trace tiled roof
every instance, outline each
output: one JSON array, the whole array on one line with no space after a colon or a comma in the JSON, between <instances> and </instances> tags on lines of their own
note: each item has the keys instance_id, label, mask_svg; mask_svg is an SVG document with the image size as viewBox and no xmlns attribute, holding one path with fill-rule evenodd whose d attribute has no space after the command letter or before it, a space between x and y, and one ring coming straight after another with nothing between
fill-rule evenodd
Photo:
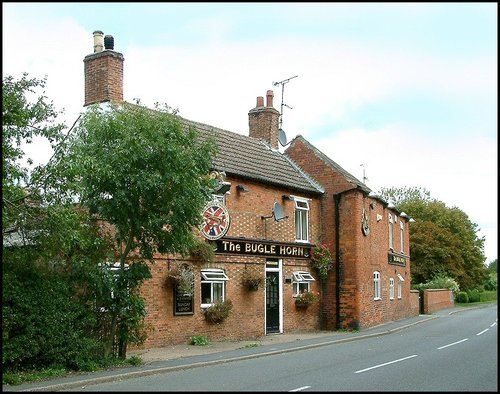
<instances>
[{"instance_id":1,"label":"tiled roof","mask_svg":"<svg viewBox=\"0 0 500 394\"><path fill-rule=\"evenodd\" d=\"M215 127L181 118L184 124L195 126L201 138L214 137L218 150L213 162L214 170L224 171L226 174L284 187L295 190L320 194L324 193L323 187L303 171L290 159L278 151L273 149L265 142L254 138L225 130Z\"/></svg>"},{"instance_id":2,"label":"tiled roof","mask_svg":"<svg viewBox=\"0 0 500 394\"><path fill-rule=\"evenodd\" d=\"M357 188L362 190L367 193L371 193L371 189L362 182L348 172L318 149L310 143L303 137L303 136L299 135L293 139L295 140L300 139L305 144L312 150L315 152L316 156L333 168L336 171L340 174L350 183Z\"/></svg>"}]
</instances>

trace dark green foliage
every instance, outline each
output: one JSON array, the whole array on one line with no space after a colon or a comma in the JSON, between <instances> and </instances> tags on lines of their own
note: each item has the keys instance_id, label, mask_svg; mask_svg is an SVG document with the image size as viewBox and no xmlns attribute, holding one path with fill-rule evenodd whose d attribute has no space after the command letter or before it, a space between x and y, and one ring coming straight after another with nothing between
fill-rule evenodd
<instances>
[{"instance_id":1,"label":"dark green foliage","mask_svg":"<svg viewBox=\"0 0 500 394\"><path fill-rule=\"evenodd\" d=\"M410 224L410 240L411 274L413 283L425 283L438 275L451 277L457 281L461 290L477 288L483 285L487 278L484 262L484 237L478 237L478 226L470 221L467 215L457 207L448 208L443 202L431 198L429 192L424 189L414 188L391 188L382 190L381 194L387 198L392 198L398 210L404 212L417 222Z\"/></svg>"},{"instance_id":2,"label":"dark green foliage","mask_svg":"<svg viewBox=\"0 0 500 394\"><path fill-rule=\"evenodd\" d=\"M456 297L456 301L459 303L467 303L469 302L469 298L467 292L462 292L464 291L460 292L459 292Z\"/></svg>"},{"instance_id":3,"label":"dark green foliage","mask_svg":"<svg viewBox=\"0 0 500 394\"><path fill-rule=\"evenodd\" d=\"M484 289L490 291L496 291L498 286L498 280L497 273L495 272L490 272L488 278L484 284Z\"/></svg>"},{"instance_id":4,"label":"dark green foliage","mask_svg":"<svg viewBox=\"0 0 500 394\"><path fill-rule=\"evenodd\" d=\"M59 366L69 369L79 369L82 364L89 363L95 359L98 344L87 335L87 328L93 325L92 316L87 313L84 306L75 298L73 290L62 275L50 268L36 263L34 259L30 262L16 260L8 256L3 262L2 331L3 337L2 367L7 370L18 370Z\"/></svg>"},{"instance_id":5,"label":"dark green foliage","mask_svg":"<svg viewBox=\"0 0 500 394\"><path fill-rule=\"evenodd\" d=\"M488 264L487 271L490 273L497 273L497 259L496 259L492 261Z\"/></svg>"},{"instance_id":6,"label":"dark green foliage","mask_svg":"<svg viewBox=\"0 0 500 394\"><path fill-rule=\"evenodd\" d=\"M468 300L468 302L480 302L480 291L476 289L469 289L471 290L467 290Z\"/></svg>"},{"instance_id":7,"label":"dark green foliage","mask_svg":"<svg viewBox=\"0 0 500 394\"><path fill-rule=\"evenodd\" d=\"M191 336L190 343L191 345L200 346L205 346L209 344L209 342L207 338L205 336L201 335Z\"/></svg>"},{"instance_id":8,"label":"dark green foliage","mask_svg":"<svg viewBox=\"0 0 500 394\"><path fill-rule=\"evenodd\" d=\"M498 301L497 292L496 290L494 291L484 291L480 293L480 301L483 302Z\"/></svg>"}]
</instances>

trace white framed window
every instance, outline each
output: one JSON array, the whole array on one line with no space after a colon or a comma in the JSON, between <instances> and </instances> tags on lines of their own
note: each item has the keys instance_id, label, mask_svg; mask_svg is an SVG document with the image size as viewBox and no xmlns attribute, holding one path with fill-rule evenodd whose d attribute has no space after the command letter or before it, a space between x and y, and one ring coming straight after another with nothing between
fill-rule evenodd
<instances>
[{"instance_id":1,"label":"white framed window","mask_svg":"<svg viewBox=\"0 0 500 394\"><path fill-rule=\"evenodd\" d=\"M109 289L109 298L106 296L101 297L98 301L96 298L96 308L101 312L109 312L110 303L112 303L115 297L114 290L121 271L121 262L108 262L97 263L100 269L103 281ZM124 268L125 271L129 269L129 265L125 263Z\"/></svg>"},{"instance_id":2,"label":"white framed window","mask_svg":"<svg viewBox=\"0 0 500 394\"><path fill-rule=\"evenodd\" d=\"M381 298L381 289L380 272L376 271L373 274L374 294L374 300L380 300Z\"/></svg>"},{"instance_id":3,"label":"white framed window","mask_svg":"<svg viewBox=\"0 0 500 394\"><path fill-rule=\"evenodd\" d=\"M230 280L222 269L207 268L201 270L201 307L206 308L210 306L217 301L225 301L225 282Z\"/></svg>"},{"instance_id":4,"label":"white framed window","mask_svg":"<svg viewBox=\"0 0 500 394\"><path fill-rule=\"evenodd\" d=\"M309 203L307 199L300 198L298 197L294 197L295 209L295 227L296 241L308 242L309 238L308 227L309 229Z\"/></svg>"},{"instance_id":5,"label":"white framed window","mask_svg":"<svg viewBox=\"0 0 500 394\"><path fill-rule=\"evenodd\" d=\"M314 277L310 273L306 271L296 271L292 273L293 296L297 296L297 294L302 293L306 291L311 291L311 282L315 281Z\"/></svg>"},{"instance_id":6,"label":"white framed window","mask_svg":"<svg viewBox=\"0 0 500 394\"><path fill-rule=\"evenodd\" d=\"M394 278L390 278L389 285L389 289L390 299L393 300L395 295L395 291L394 287L395 281L394 283Z\"/></svg>"},{"instance_id":7,"label":"white framed window","mask_svg":"<svg viewBox=\"0 0 500 394\"><path fill-rule=\"evenodd\" d=\"M391 214L389 214L389 248L393 250L394 248L393 230L393 218Z\"/></svg>"},{"instance_id":8,"label":"white framed window","mask_svg":"<svg viewBox=\"0 0 500 394\"><path fill-rule=\"evenodd\" d=\"M404 279L399 273L397 274L398 278L398 288L397 293L398 299L401 299L402 297L402 284L404 281Z\"/></svg>"},{"instance_id":9,"label":"white framed window","mask_svg":"<svg viewBox=\"0 0 500 394\"><path fill-rule=\"evenodd\" d=\"M404 223L401 219L400 224L400 243L401 253L404 253Z\"/></svg>"}]
</instances>

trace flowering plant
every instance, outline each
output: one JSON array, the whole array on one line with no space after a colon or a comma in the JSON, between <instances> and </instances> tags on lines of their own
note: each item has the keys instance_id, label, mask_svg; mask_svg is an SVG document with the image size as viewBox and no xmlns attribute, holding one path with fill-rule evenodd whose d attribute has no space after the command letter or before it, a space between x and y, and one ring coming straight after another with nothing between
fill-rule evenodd
<instances>
[{"instance_id":1,"label":"flowering plant","mask_svg":"<svg viewBox=\"0 0 500 394\"><path fill-rule=\"evenodd\" d=\"M333 258L329 249L326 244L322 244L314 247L311 253L312 262L312 266L317 270L318 274L323 281L327 278L328 272L331 268L333 262Z\"/></svg>"},{"instance_id":2,"label":"flowering plant","mask_svg":"<svg viewBox=\"0 0 500 394\"><path fill-rule=\"evenodd\" d=\"M258 290L259 286L263 285L264 281L264 276L259 272L255 271L245 270L242 277L242 281L243 285L247 287L247 289L252 290Z\"/></svg>"},{"instance_id":3,"label":"flowering plant","mask_svg":"<svg viewBox=\"0 0 500 394\"><path fill-rule=\"evenodd\" d=\"M311 291L305 291L303 292L298 294L296 298L295 299L295 304L298 306L307 306L315 302L319 299L319 293L315 293Z\"/></svg>"}]
</instances>

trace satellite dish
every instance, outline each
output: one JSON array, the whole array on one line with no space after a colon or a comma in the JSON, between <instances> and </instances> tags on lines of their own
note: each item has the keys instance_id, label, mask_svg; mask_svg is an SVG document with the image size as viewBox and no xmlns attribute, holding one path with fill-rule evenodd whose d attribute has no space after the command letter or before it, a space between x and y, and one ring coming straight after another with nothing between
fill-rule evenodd
<instances>
[{"instance_id":1,"label":"satellite dish","mask_svg":"<svg viewBox=\"0 0 500 394\"><path fill-rule=\"evenodd\" d=\"M283 146L286 146L287 144L287 138L285 133L283 129L280 128L278 131L278 139L279 143Z\"/></svg>"},{"instance_id":2,"label":"satellite dish","mask_svg":"<svg viewBox=\"0 0 500 394\"><path fill-rule=\"evenodd\" d=\"M274 203L273 212L274 220L279 221L286 218L283 207L277 202Z\"/></svg>"}]
</instances>

